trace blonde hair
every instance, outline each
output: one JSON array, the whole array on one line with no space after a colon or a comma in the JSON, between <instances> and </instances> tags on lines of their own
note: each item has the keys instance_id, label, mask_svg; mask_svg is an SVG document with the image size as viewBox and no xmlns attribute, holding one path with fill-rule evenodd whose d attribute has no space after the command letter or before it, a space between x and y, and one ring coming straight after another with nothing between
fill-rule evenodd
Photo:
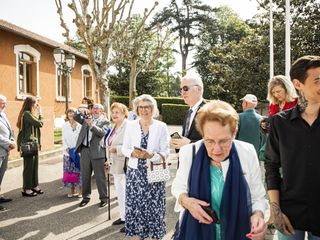
<instances>
[{"instance_id":1,"label":"blonde hair","mask_svg":"<svg viewBox=\"0 0 320 240\"><path fill-rule=\"evenodd\" d=\"M113 104L112 102L111 108L110 106L111 112L114 108L118 108L125 116L126 119L128 116L128 108L123 104L118 102L114 102Z\"/></svg>"},{"instance_id":2,"label":"blonde hair","mask_svg":"<svg viewBox=\"0 0 320 240\"><path fill-rule=\"evenodd\" d=\"M286 77L282 75L277 75L270 79L268 83L268 92L267 99L270 103L274 104L278 103L278 100L273 96L272 92L273 88L277 86L281 86L285 91L286 92L286 96L285 101L288 102L292 102L297 96L296 90L295 89L291 81Z\"/></svg>"},{"instance_id":3,"label":"blonde hair","mask_svg":"<svg viewBox=\"0 0 320 240\"><path fill-rule=\"evenodd\" d=\"M138 105L141 101L148 102L151 107L152 111L152 117L155 118L159 116L159 111L158 109L156 100L150 95L146 94L144 94L137 97L133 100L133 110L136 115L139 116L138 109Z\"/></svg>"},{"instance_id":4,"label":"blonde hair","mask_svg":"<svg viewBox=\"0 0 320 240\"><path fill-rule=\"evenodd\" d=\"M233 135L234 134L235 134L237 130L239 119L238 113L236 111L229 103L219 100L214 100L202 106L198 112L196 118L196 126L201 135L203 136L203 128L205 123L209 121L215 121L220 122L222 126L230 125L230 129Z\"/></svg>"}]
</instances>

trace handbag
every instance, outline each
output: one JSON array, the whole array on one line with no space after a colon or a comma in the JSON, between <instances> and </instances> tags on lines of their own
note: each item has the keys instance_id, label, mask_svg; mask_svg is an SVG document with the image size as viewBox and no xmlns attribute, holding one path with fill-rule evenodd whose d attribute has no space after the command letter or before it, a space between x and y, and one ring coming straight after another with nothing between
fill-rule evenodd
<instances>
[{"instance_id":1,"label":"handbag","mask_svg":"<svg viewBox=\"0 0 320 240\"><path fill-rule=\"evenodd\" d=\"M170 172L169 167L165 160L165 159L162 155L158 153L160 155L161 159L160 163L153 163L151 160L149 166L147 169L147 177L148 183L152 183L159 182L168 181L170 178Z\"/></svg>"},{"instance_id":2,"label":"handbag","mask_svg":"<svg viewBox=\"0 0 320 240\"><path fill-rule=\"evenodd\" d=\"M66 172L65 172L63 173L63 177L62 181L66 183L74 183L78 182L79 174L80 173Z\"/></svg>"},{"instance_id":3,"label":"handbag","mask_svg":"<svg viewBox=\"0 0 320 240\"><path fill-rule=\"evenodd\" d=\"M36 140L32 141L21 143L20 148L20 153L21 157L25 157L34 156L38 155L38 144Z\"/></svg>"},{"instance_id":4,"label":"handbag","mask_svg":"<svg viewBox=\"0 0 320 240\"><path fill-rule=\"evenodd\" d=\"M32 138L33 140L26 142L21 142L20 147L20 153L21 157L27 157L34 156L38 155L39 146L37 140L36 141L35 139L34 128L32 125ZM21 130L20 130L22 133L23 125L23 117L21 117ZM37 139L37 133L36 135L36 139Z\"/></svg>"}]
</instances>

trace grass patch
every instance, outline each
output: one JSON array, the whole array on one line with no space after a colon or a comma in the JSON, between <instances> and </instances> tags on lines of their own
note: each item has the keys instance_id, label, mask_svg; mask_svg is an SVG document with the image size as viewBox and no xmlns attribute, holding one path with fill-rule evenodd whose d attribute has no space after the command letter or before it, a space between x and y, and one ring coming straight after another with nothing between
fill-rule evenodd
<instances>
[{"instance_id":1,"label":"grass patch","mask_svg":"<svg viewBox=\"0 0 320 240\"><path fill-rule=\"evenodd\" d=\"M54 131L54 144L62 144L62 129L60 128L55 128Z\"/></svg>"}]
</instances>

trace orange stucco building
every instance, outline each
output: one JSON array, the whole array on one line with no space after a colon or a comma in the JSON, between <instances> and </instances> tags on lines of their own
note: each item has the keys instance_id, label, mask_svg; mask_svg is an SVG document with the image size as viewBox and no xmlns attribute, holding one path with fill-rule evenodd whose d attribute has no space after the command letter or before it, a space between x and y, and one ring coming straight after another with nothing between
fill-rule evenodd
<instances>
[{"instance_id":1,"label":"orange stucco building","mask_svg":"<svg viewBox=\"0 0 320 240\"><path fill-rule=\"evenodd\" d=\"M22 105L23 101L27 95L31 94L38 97L42 106L44 117L44 126L41 131L42 137L42 150L49 150L54 148L54 120L63 116L66 108L66 85L68 82L68 103L69 107L79 107L81 100L84 96L90 96L97 101L98 92L96 89L96 84L91 75L91 72L86 55L66 45L54 41L24 29L0 19L0 94L6 95L8 103L5 111L14 130L17 137L18 130L16 127L17 117ZM59 73L57 66L54 61L53 50L58 47L63 49L66 52L75 55L76 59L75 67L67 81L64 75ZM17 156L18 152L12 152L11 156Z\"/></svg>"}]
</instances>

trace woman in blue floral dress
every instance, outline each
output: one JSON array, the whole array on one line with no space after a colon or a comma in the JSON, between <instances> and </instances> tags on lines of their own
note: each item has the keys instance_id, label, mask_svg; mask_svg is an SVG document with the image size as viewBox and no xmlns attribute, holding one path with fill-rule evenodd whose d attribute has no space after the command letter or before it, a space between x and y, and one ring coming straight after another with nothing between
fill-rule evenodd
<instances>
[{"instance_id":1,"label":"woman in blue floral dress","mask_svg":"<svg viewBox=\"0 0 320 240\"><path fill-rule=\"evenodd\" d=\"M134 100L134 110L139 117L138 119L127 123L122 150L123 154L129 157L126 179L126 209L125 232L127 236L137 236L141 239L149 238L156 239L162 239L166 232L165 219L165 208L166 204L165 193L165 182L148 183L147 176L147 162L156 154L160 154L166 157L169 153L169 136L168 129L165 123L155 120L154 117L158 115L158 111L156 101L149 95L141 95Z\"/></svg>"}]
</instances>

